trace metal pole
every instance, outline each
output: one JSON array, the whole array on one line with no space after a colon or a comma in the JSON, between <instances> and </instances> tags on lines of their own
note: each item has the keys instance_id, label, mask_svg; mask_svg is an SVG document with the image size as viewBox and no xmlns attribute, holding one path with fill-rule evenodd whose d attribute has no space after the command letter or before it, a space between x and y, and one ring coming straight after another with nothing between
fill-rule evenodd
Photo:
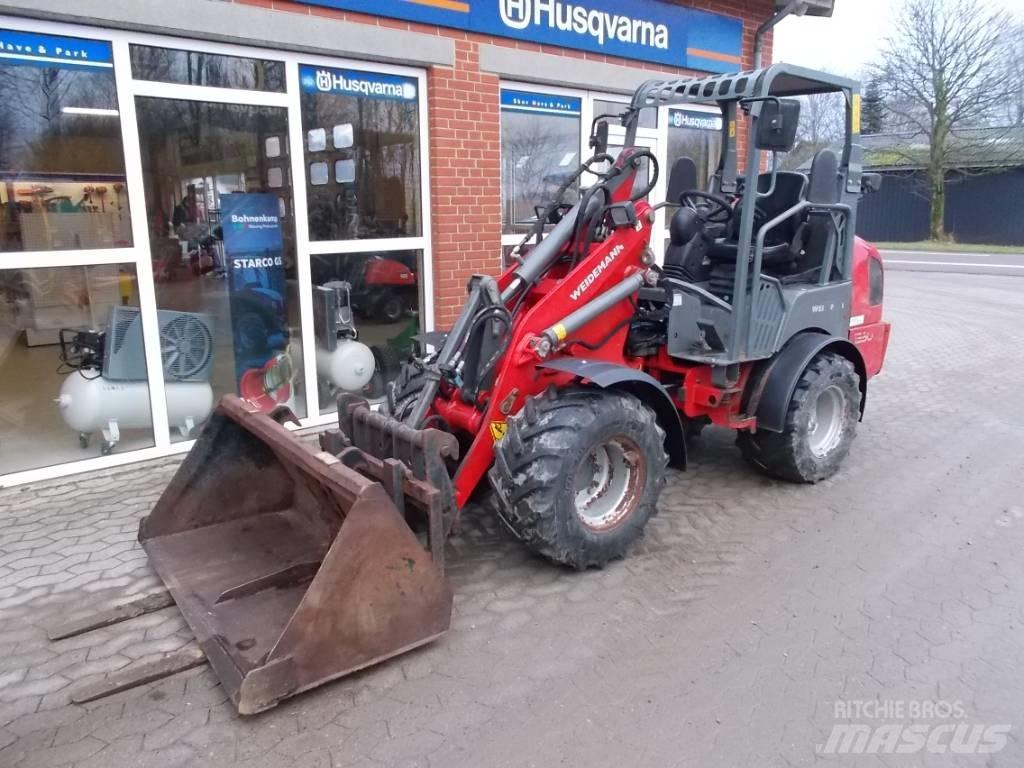
<instances>
[{"instance_id":1,"label":"metal pole","mask_svg":"<svg viewBox=\"0 0 1024 768\"><path fill-rule=\"evenodd\" d=\"M754 53L754 69L761 69L763 65L763 48L764 36L780 22L789 15L800 10L803 4L803 0L791 0L782 10L775 12L772 16L759 26L755 34Z\"/></svg>"}]
</instances>

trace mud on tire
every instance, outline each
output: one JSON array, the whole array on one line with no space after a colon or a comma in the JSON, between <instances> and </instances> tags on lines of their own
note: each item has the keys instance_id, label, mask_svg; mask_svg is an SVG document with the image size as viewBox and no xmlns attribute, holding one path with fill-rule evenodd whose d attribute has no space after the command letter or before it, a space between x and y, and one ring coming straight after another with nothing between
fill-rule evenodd
<instances>
[{"instance_id":1,"label":"mud on tire","mask_svg":"<svg viewBox=\"0 0 1024 768\"><path fill-rule=\"evenodd\" d=\"M386 406L388 414L400 420L405 419L426 383L423 366L414 361L408 361L402 364L398 375L395 380L386 385Z\"/></svg>"},{"instance_id":2,"label":"mud on tire","mask_svg":"<svg viewBox=\"0 0 1024 768\"><path fill-rule=\"evenodd\" d=\"M654 513L664 482L668 458L664 449L664 432L657 424L654 412L630 394L580 387L549 392L529 400L518 414L509 418L507 435L495 444L495 462L489 476L497 496L499 515L516 536L545 558L579 569L602 566L611 560L623 556L629 546L640 537L648 520Z\"/></svg>"},{"instance_id":3,"label":"mud on tire","mask_svg":"<svg viewBox=\"0 0 1024 768\"><path fill-rule=\"evenodd\" d=\"M833 476L848 454L855 435L860 412L861 395L859 378L853 363L836 353L825 352L816 356L801 375L789 405L783 433L763 431L737 433L737 443L745 459L754 466L769 475L792 482L815 483Z\"/></svg>"}]
</instances>

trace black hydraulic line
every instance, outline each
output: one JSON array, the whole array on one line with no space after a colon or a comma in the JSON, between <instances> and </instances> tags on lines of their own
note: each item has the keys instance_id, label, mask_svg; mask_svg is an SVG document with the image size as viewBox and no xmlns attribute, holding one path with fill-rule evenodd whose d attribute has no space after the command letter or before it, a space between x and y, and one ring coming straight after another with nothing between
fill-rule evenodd
<instances>
[{"instance_id":1,"label":"black hydraulic line","mask_svg":"<svg viewBox=\"0 0 1024 768\"><path fill-rule=\"evenodd\" d=\"M571 346L581 346L590 351L596 351L606 344L610 339L624 327L636 320L635 314L637 307L634 301L630 298L630 303L634 310L634 314L617 323L609 333L597 342L592 344L579 339L569 339L563 342L563 347L567 349Z\"/></svg>"},{"instance_id":2,"label":"black hydraulic line","mask_svg":"<svg viewBox=\"0 0 1024 768\"><path fill-rule=\"evenodd\" d=\"M585 192L580 202L580 214L576 217L571 241L572 247L572 258L570 266L570 271L575 267L581 257L585 255L589 247L589 242L581 250L581 242L580 235L583 225L587 224L588 234L591 229L596 231L596 227L602 219L611 195L603 184L598 184ZM596 211L589 219L586 215L592 201L599 192L605 197L600 210Z\"/></svg>"},{"instance_id":3,"label":"black hydraulic line","mask_svg":"<svg viewBox=\"0 0 1024 768\"><path fill-rule=\"evenodd\" d=\"M561 196L595 162L615 162L607 153L594 156L583 163L570 178L560 186L554 201L538 219L533 228L515 248L522 249L534 236L538 236L538 243L526 256L515 270L516 279L514 283L515 291L524 291L534 284L536 280L556 259L574 226L576 221L575 217L586 214L585 210L577 203L570 212L566 214L546 238L540 239L550 214L560 205ZM602 176L605 182L613 176L609 175ZM506 300L512 296L505 296Z\"/></svg>"},{"instance_id":4,"label":"black hydraulic line","mask_svg":"<svg viewBox=\"0 0 1024 768\"><path fill-rule=\"evenodd\" d=\"M479 367L476 353L466 355L463 362L478 367L474 378L470 379L472 387L465 385L466 373L463 374L463 386L459 388L466 402L475 402L483 381L506 351L511 338L512 322L512 314L502 305L491 305L480 310L475 314L470 324L462 350L476 344L478 332L484 333L484 323L493 320L500 321L505 327L505 331L497 349L483 366Z\"/></svg>"}]
</instances>

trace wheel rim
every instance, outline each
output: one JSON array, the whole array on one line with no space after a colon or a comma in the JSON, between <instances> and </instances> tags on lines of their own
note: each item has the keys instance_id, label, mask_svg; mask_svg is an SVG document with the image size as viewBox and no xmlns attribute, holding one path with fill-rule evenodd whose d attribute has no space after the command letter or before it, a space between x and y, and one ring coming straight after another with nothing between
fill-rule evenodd
<instances>
[{"instance_id":1,"label":"wheel rim","mask_svg":"<svg viewBox=\"0 0 1024 768\"><path fill-rule=\"evenodd\" d=\"M639 502L644 473L640 448L630 439L618 436L594 447L585 457L577 468L574 479L575 503L576 514L584 526L594 531L603 532L613 529L629 517Z\"/></svg>"},{"instance_id":2,"label":"wheel rim","mask_svg":"<svg viewBox=\"0 0 1024 768\"><path fill-rule=\"evenodd\" d=\"M812 453L819 458L826 456L836 448L841 441L844 431L845 397L841 389L835 385L831 385L820 393L813 408L809 425L809 446Z\"/></svg>"}]
</instances>

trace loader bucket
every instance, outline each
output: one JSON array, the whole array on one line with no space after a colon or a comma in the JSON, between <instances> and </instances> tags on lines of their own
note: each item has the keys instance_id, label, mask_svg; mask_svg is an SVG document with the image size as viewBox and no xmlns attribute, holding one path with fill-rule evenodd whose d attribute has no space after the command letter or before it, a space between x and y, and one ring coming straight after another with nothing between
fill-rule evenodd
<instances>
[{"instance_id":1,"label":"loader bucket","mask_svg":"<svg viewBox=\"0 0 1024 768\"><path fill-rule=\"evenodd\" d=\"M219 679L243 715L260 712L293 695L429 642L449 629L453 595L445 578L382 486L334 456L304 443L277 422L283 414L267 415L232 395L222 399L194 446L148 517L140 525L139 539L195 635Z\"/></svg>"}]
</instances>

